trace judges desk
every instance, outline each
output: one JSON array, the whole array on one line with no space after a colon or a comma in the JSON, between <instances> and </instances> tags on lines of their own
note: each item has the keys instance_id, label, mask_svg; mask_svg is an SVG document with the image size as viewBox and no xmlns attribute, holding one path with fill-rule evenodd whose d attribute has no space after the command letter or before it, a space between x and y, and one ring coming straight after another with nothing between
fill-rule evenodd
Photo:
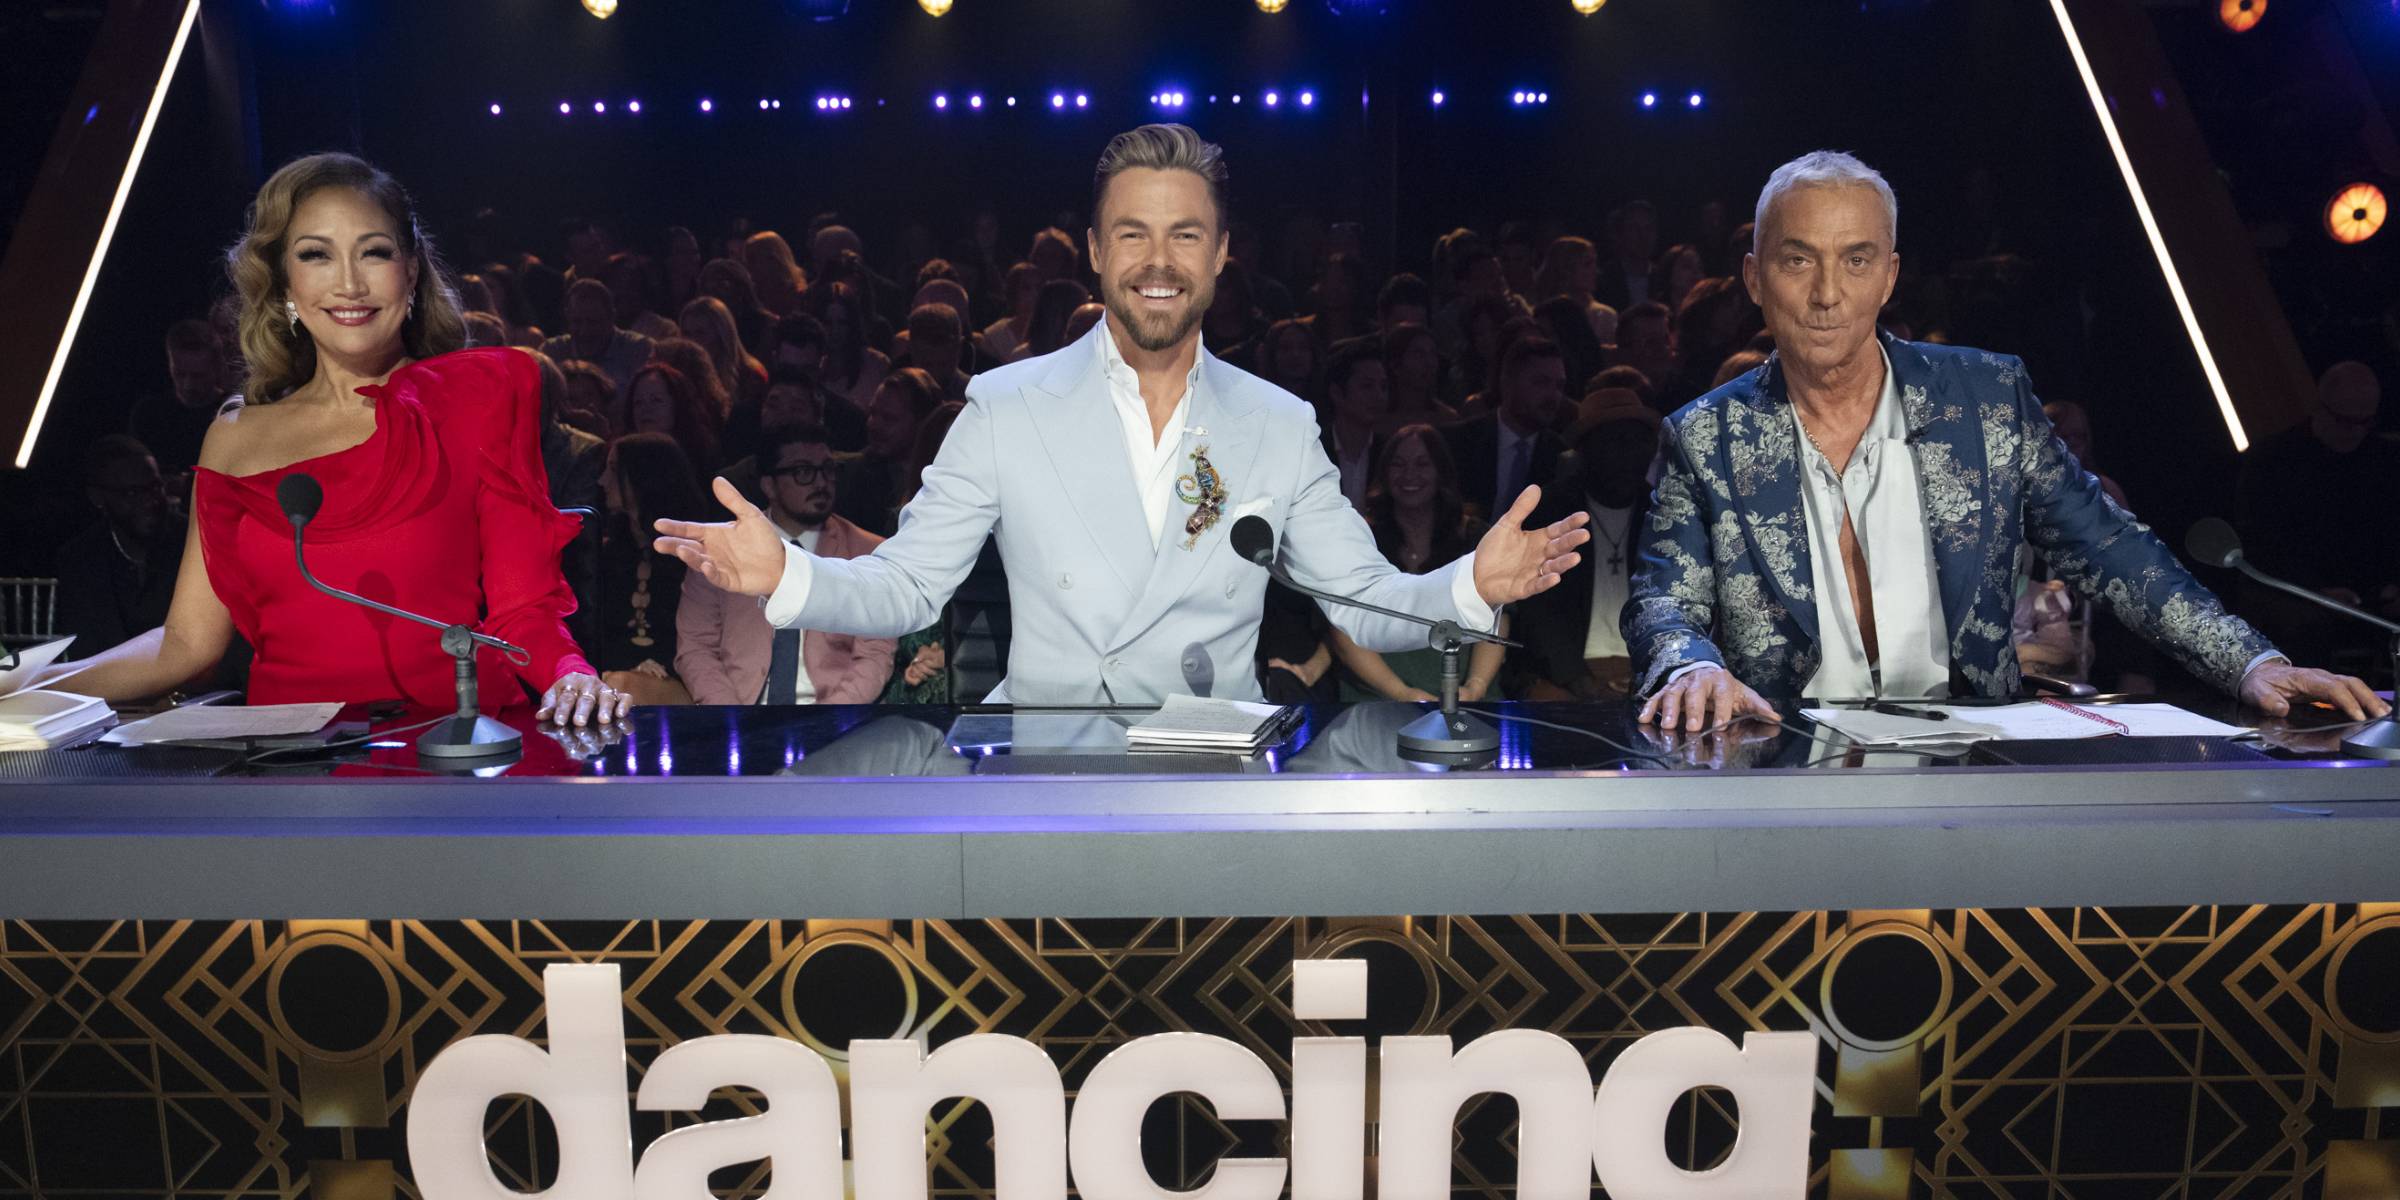
<instances>
[{"instance_id":1,"label":"judges desk","mask_svg":"<svg viewBox=\"0 0 2400 1200\"><path fill-rule=\"evenodd\" d=\"M111 1194L384 1195L406 1169L405 1100L426 1058L468 1033L540 1034L542 967L567 961L621 964L636 1063L681 1039L726 1031L794 1037L838 1060L850 1038L1015 1033L1050 1048L1072 1092L1100 1049L1164 1029L1215 1032L1260 1049L1288 1084L1288 1039L1312 1030L1378 1036L1546 1028L1578 1046L1598 1073L1635 1036L1674 1026L1811 1032L1823 1042L1810 1194L1835 1197L2164 1191L2193 1178L2246 1195L2372 1195L2400 1169L2400 985L2400 772L2339 757L2331 717L2269 724L2257 743L2182 744L2185 762L2004 767L1853 748L1798 721L1690 737L1641 730L1623 704L1501 705L1499 759L1486 769L1426 770L1399 759L1394 738L1415 705L1314 708L1284 742L1256 760L1124 754L1124 714L848 708L645 708L611 733L527 730L525 759L482 779L418 770L403 735L340 762L244 761L237 751L93 748L0 757L0 1197L91 1188ZM1285 1002L1295 959L1366 958L1374 995L1366 1021L1300 1022ZM1149 1156L1161 1185L1191 1187L1241 1135L1187 1096ZM1514 1111L1484 1097L1464 1107L1456 1175L1462 1194L1506 1195ZM988 1193L990 1149L962 1105L932 1150L942 1195ZM1696 1167L1730 1143L1733 1106L1692 1091L1668 1139ZM494 1110L492 1152L531 1189L545 1145L521 1102ZM90 1123L133 1129L99 1151ZM637 1112L637 1144L667 1127ZM719 1175L755 1192L766 1175Z\"/></svg>"}]
</instances>

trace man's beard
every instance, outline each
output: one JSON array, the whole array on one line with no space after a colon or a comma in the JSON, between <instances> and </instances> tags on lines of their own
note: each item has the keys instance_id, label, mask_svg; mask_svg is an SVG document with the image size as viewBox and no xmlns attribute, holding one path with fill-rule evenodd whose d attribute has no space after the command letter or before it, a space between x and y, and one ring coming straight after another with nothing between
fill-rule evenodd
<instances>
[{"instance_id":1,"label":"man's beard","mask_svg":"<svg viewBox=\"0 0 2400 1200\"><path fill-rule=\"evenodd\" d=\"M1203 286L1177 276L1163 277L1154 274L1125 282L1107 293L1104 304L1137 347L1149 352L1163 351L1180 343L1201 324L1213 302L1213 286ZM1145 284L1183 288L1185 307L1180 315L1168 313L1144 314L1134 308L1131 296Z\"/></svg>"}]
</instances>

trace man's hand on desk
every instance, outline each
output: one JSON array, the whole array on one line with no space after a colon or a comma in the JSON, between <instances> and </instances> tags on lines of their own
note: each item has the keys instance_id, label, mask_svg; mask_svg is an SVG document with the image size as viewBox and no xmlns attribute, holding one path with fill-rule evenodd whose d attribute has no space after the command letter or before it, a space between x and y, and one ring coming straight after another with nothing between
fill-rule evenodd
<instances>
[{"instance_id":1,"label":"man's hand on desk","mask_svg":"<svg viewBox=\"0 0 2400 1200\"><path fill-rule=\"evenodd\" d=\"M655 522L657 552L674 555L720 589L738 594L758 596L770 595L781 579L785 564L785 544L778 530L761 510L744 498L732 484L720 476L713 483L714 496L736 518L730 523L703 523L660 519Z\"/></svg>"},{"instance_id":2,"label":"man's hand on desk","mask_svg":"<svg viewBox=\"0 0 2400 1200\"><path fill-rule=\"evenodd\" d=\"M1540 487L1530 486L1523 490L1511 508L1493 523L1475 549L1474 583L1482 599L1494 609L1526 598L1556 585L1560 575L1580 561L1574 548L1589 540L1589 513L1580 511L1540 529L1525 529L1524 524L1541 497Z\"/></svg>"},{"instance_id":3,"label":"man's hand on desk","mask_svg":"<svg viewBox=\"0 0 2400 1200\"><path fill-rule=\"evenodd\" d=\"M2385 716L2392 710L2362 680L2322 670L2302 668L2281 660L2260 664L2242 679L2238 695L2243 703L2274 717L2290 715L2295 702L2321 700L2341 711L2349 720L2358 721Z\"/></svg>"},{"instance_id":4,"label":"man's hand on desk","mask_svg":"<svg viewBox=\"0 0 2400 1200\"><path fill-rule=\"evenodd\" d=\"M1640 712L1639 721L1670 728L1680 721L1685 731L1697 731L1749 716L1777 723L1782 720L1772 704L1720 666L1704 665L1670 681L1653 694Z\"/></svg>"}]
</instances>

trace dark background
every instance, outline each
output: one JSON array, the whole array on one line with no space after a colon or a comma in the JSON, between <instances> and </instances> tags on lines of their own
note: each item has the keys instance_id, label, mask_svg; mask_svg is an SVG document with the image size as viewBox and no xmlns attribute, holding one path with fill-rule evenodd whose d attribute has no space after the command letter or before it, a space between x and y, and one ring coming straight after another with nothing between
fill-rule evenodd
<instances>
[{"instance_id":1,"label":"dark background","mask_svg":"<svg viewBox=\"0 0 2400 1200\"><path fill-rule=\"evenodd\" d=\"M2047 6L2037 0L1615 0L1589 18L1559 0L1392 0L1383 15L1338 15L1316 0L1267 16L1247 0L964 0L938 21L907 0L856 0L838 21L810 21L805 0L626 1L613 20L595 21L573 0L212 0L174 84L38 450L33 482L61 478L91 437L118 429L135 396L165 390L163 329L224 289L219 258L263 174L295 155L336 147L364 153L410 185L445 245L482 252L523 246L558 262L560 218L588 213L643 249L671 222L711 237L738 218L796 234L813 213L840 211L887 273L912 223L947 247L982 209L1001 216L1003 247L1021 248L1045 221L1081 218L1092 161L1109 134L1153 118L1184 119L1227 147L1236 217L1263 232L1268 269L1303 290L1312 228L1359 220L1377 270L1421 269L1441 231L1519 219L1604 240L1606 212L1636 196L1659 204L1662 246L1686 239L1702 201L1725 200L1742 221L1772 165L1819 146L1852 150L1885 172L1899 193L1904 268L1938 278L1955 261L1998 247L2034 268L2006 307L1952 323L1956 339L2027 356L2040 393L2091 407L2102 464L2166 532L2226 505L2235 458ZM2263 251L2312 368L2357 355L2392 370L2394 235L2352 249L2332 244L2317 215L2338 183L2377 175L2365 126L2390 114L2395 68L2366 107L2318 68L2314 39L2332 17L2368 64L2400 64L2400 9L2389 0L2278 0L2260 29L2237 37L2217 24L2214 4L2157 6L2149 13L2239 204ZM96 26L96 4L5 5L12 170L0 184L0 219L10 224ZM1 570L39 572L44 539L16 536ZM1987 173L1995 204L1979 213L1968 201L1974 173ZM1050 92L1089 94L1090 108L1051 111ZM1175 114L1147 102L1162 87L1191 97ZM853 96L848 113L819 114L818 94ZM1547 106L1512 107L1518 88L1548 92Z\"/></svg>"}]
</instances>

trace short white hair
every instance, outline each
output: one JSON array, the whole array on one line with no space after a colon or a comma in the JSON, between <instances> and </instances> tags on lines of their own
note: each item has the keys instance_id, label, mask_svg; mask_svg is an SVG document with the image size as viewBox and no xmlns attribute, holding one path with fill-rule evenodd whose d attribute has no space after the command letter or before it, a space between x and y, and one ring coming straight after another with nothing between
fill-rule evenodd
<instances>
[{"instance_id":1,"label":"short white hair","mask_svg":"<svg viewBox=\"0 0 2400 1200\"><path fill-rule=\"evenodd\" d=\"M1882 202L1895 247L1897 239L1897 203L1894 191L1882 175L1852 154L1840 151L1820 150L1803 155L1774 169L1758 198L1753 223L1753 250L1757 248L1769 208L1776 199L1788 192L1803 187L1863 187L1871 189Z\"/></svg>"}]
</instances>

